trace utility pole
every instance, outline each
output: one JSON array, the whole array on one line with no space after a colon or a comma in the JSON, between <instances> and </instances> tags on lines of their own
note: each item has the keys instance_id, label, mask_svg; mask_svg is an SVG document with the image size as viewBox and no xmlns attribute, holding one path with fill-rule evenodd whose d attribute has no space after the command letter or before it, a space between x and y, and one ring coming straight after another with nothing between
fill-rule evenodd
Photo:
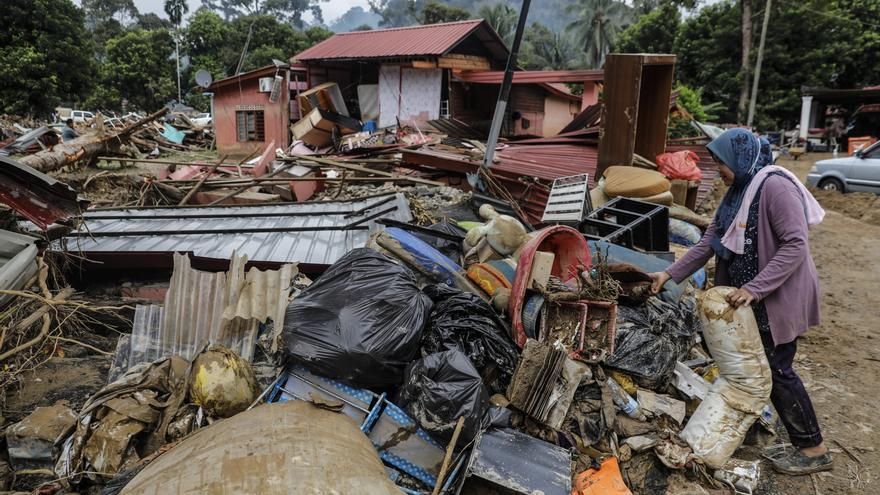
<instances>
[{"instance_id":1,"label":"utility pole","mask_svg":"<svg viewBox=\"0 0 880 495\"><path fill-rule=\"evenodd\" d=\"M516 67L518 52L523 34L530 5L530 0L523 0L515 36L509 54L502 84L496 106L485 151L483 167L487 168L491 167L494 158L494 154L504 117L512 83L513 73Z\"/></svg>"},{"instance_id":2,"label":"utility pole","mask_svg":"<svg viewBox=\"0 0 880 495\"><path fill-rule=\"evenodd\" d=\"M756 101L764 52L765 44L769 21L772 4L772 0L767 0L765 10L761 35L757 57L754 77L748 112L747 122L747 126L751 127L753 122L756 106Z\"/></svg>"},{"instance_id":3,"label":"utility pole","mask_svg":"<svg viewBox=\"0 0 880 495\"><path fill-rule=\"evenodd\" d=\"M180 65L179 48L180 30L180 26L178 22L177 31L175 34L175 47L177 75L178 102L178 104L182 103L181 80Z\"/></svg>"}]
</instances>

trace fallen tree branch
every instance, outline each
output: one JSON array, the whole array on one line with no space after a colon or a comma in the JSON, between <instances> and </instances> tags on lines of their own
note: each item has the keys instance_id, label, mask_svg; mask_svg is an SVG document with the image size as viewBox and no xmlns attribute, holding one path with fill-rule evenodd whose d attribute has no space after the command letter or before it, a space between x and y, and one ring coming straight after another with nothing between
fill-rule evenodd
<instances>
[{"instance_id":1,"label":"fallen tree branch","mask_svg":"<svg viewBox=\"0 0 880 495\"><path fill-rule=\"evenodd\" d=\"M93 346L74 339L71 339L59 336L54 336L53 339L77 345L91 350L106 356L113 356L112 352L105 351Z\"/></svg>"},{"instance_id":2,"label":"fallen tree branch","mask_svg":"<svg viewBox=\"0 0 880 495\"><path fill-rule=\"evenodd\" d=\"M0 355L0 362L3 362L10 357L22 351L41 343L49 333L51 326L51 317L47 314L52 305L61 302L75 292L73 288L66 288L57 294L51 299L49 304L43 306L37 310L30 316L18 324L14 330L23 331L36 322L37 319L42 318L43 322L40 332L36 337ZM39 296L34 297L39 299Z\"/></svg>"}]
</instances>

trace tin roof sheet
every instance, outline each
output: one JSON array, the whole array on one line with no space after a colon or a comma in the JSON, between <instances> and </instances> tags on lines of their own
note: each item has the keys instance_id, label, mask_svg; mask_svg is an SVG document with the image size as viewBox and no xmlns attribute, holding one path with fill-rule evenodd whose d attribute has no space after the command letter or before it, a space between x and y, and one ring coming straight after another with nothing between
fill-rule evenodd
<instances>
[{"instance_id":1,"label":"tin roof sheet","mask_svg":"<svg viewBox=\"0 0 880 495\"><path fill-rule=\"evenodd\" d=\"M462 40L482 25L494 34L493 30L481 19L455 22L385 29L339 33L296 55L291 59L299 62L315 60L342 59L384 58L414 56L440 56L452 49Z\"/></svg>"},{"instance_id":2,"label":"tin roof sheet","mask_svg":"<svg viewBox=\"0 0 880 495\"><path fill-rule=\"evenodd\" d=\"M52 244L55 250L73 252L88 258L92 255L115 256L123 254L190 252L196 257L218 260L230 260L233 253L246 256L250 262L281 263L297 262L303 265L328 266L355 247L363 247L371 233L382 228L375 221L384 217L409 223L413 218L406 199L401 192L389 195L346 201L205 207L90 210L84 214L84 227Z\"/></svg>"}]
</instances>

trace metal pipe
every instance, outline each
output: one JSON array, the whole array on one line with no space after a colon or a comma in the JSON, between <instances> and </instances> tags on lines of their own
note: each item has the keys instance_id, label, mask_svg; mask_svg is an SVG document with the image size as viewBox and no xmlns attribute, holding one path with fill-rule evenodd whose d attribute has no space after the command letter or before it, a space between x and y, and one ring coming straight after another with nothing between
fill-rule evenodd
<instances>
[{"instance_id":1,"label":"metal pipe","mask_svg":"<svg viewBox=\"0 0 880 495\"><path fill-rule=\"evenodd\" d=\"M516 68L518 52L523 35L530 5L530 0L523 0L514 40L510 50L501 87L492 122L484 156L483 167L490 168L494 158L494 154L506 110L513 78L513 72Z\"/></svg>"}]
</instances>

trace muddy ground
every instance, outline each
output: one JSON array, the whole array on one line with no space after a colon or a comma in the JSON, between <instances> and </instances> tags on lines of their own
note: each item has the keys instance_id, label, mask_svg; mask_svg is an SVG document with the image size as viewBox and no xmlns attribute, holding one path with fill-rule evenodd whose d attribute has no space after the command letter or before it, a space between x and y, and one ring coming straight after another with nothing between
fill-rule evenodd
<instances>
[{"instance_id":1,"label":"muddy ground","mask_svg":"<svg viewBox=\"0 0 880 495\"><path fill-rule=\"evenodd\" d=\"M808 477L774 476L766 492L773 494L880 494L880 429L878 398L880 394L880 341L877 305L880 289L880 226L875 212L868 211L863 205L869 201L880 208L873 195L850 195L830 194L823 191L816 195L827 211L825 221L811 230L811 251L819 273L822 293L822 325L811 329L799 343L799 351L795 369L801 375L812 398L828 445L835 451L835 467L833 471ZM779 161L803 179L815 160L831 156L808 155L796 161Z\"/></svg>"},{"instance_id":2,"label":"muddy ground","mask_svg":"<svg viewBox=\"0 0 880 495\"><path fill-rule=\"evenodd\" d=\"M796 366L812 396L825 436L835 453L835 467L833 471L808 477L795 478L770 474L767 464L759 493L768 495L880 494L880 425L877 399L880 395L880 336L875 335L880 327L876 306L880 292L880 226L877 220L880 203L869 195L835 195L822 192L817 195L828 211L825 221L811 231L811 250L820 275L822 292L822 324L810 330L801 341ZM58 400L68 400L75 409L80 408L85 399L105 384L110 358L71 345L65 358L55 357L38 370L25 376L18 391L10 391L0 413L8 423L19 419L40 405L50 405ZM814 160L826 157L808 155L797 161L779 162L804 178ZM113 351L113 335L104 335L92 340L91 344L107 351Z\"/></svg>"}]
</instances>

